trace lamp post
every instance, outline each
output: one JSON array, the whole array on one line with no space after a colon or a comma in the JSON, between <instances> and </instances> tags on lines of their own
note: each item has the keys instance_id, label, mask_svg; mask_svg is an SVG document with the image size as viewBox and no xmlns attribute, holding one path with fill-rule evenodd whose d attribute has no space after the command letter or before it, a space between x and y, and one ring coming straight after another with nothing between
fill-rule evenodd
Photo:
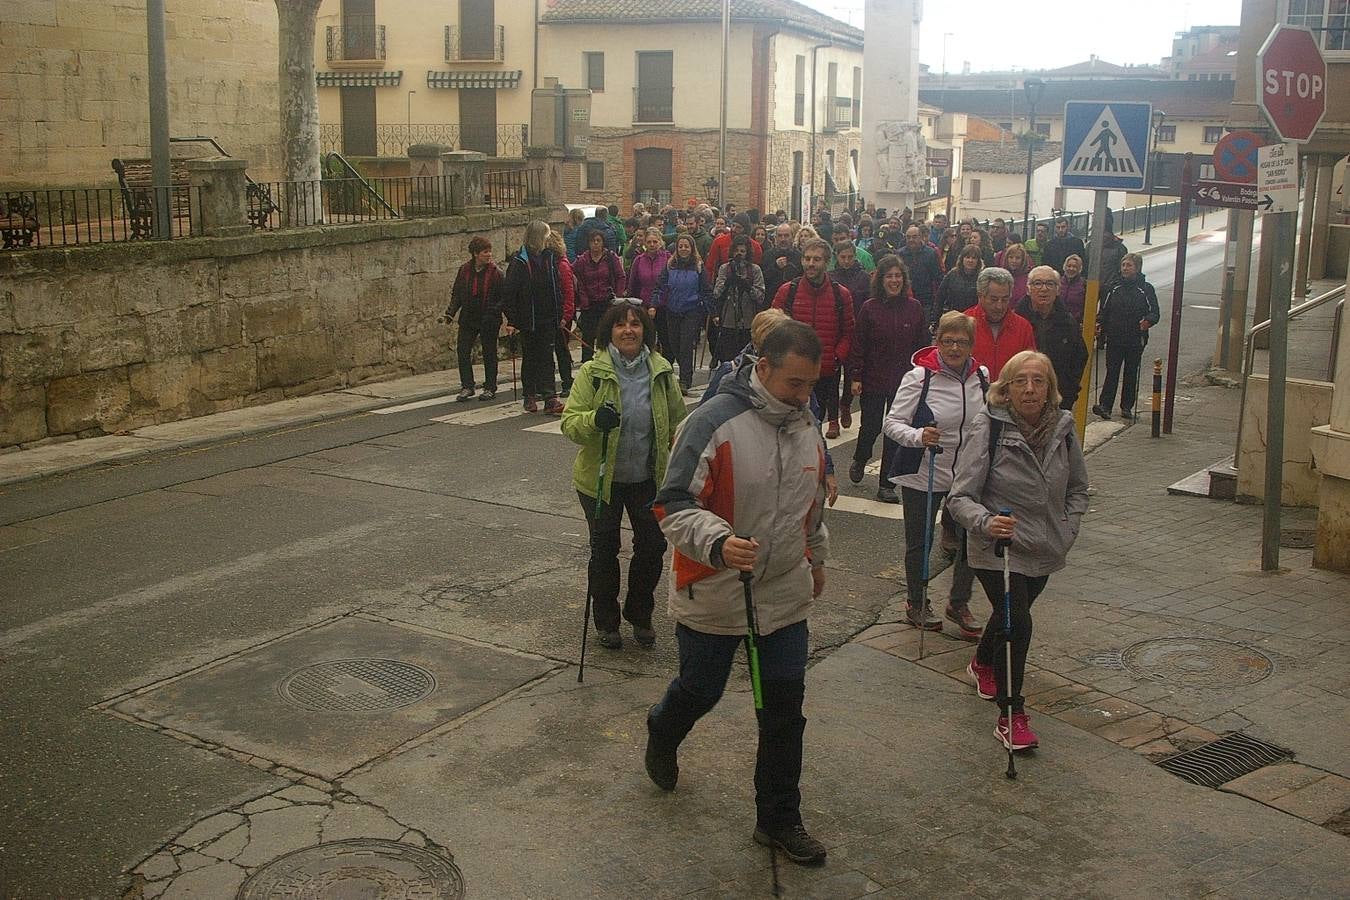
<instances>
[{"instance_id":1,"label":"lamp post","mask_svg":"<svg viewBox=\"0 0 1350 900\"><path fill-rule=\"evenodd\" d=\"M1024 90L1029 107L1029 121L1027 135L1027 150L1026 183L1022 233L1024 241L1031 239L1034 232L1029 230L1027 225L1030 215L1030 201L1032 182L1035 140L1036 106L1043 96L1045 84L1042 79L1034 77L1024 80Z\"/></svg>"},{"instance_id":2,"label":"lamp post","mask_svg":"<svg viewBox=\"0 0 1350 900\"><path fill-rule=\"evenodd\" d=\"M719 182L717 178L713 177L709 177L704 183L705 192L709 203L721 209L720 197L718 194ZM719 202L713 204L714 198Z\"/></svg>"},{"instance_id":3,"label":"lamp post","mask_svg":"<svg viewBox=\"0 0 1350 900\"><path fill-rule=\"evenodd\" d=\"M1166 117L1166 112L1157 109L1154 113L1153 130L1153 160L1148 172L1149 193L1145 232L1143 243L1146 247L1151 245L1151 224L1156 173L1159 162L1159 153L1158 146L1160 130Z\"/></svg>"},{"instance_id":4,"label":"lamp post","mask_svg":"<svg viewBox=\"0 0 1350 900\"><path fill-rule=\"evenodd\" d=\"M405 149L405 156L413 142L411 128L411 96L417 92L414 90L409 90L407 96L407 114L406 118L407 134L407 139Z\"/></svg>"}]
</instances>

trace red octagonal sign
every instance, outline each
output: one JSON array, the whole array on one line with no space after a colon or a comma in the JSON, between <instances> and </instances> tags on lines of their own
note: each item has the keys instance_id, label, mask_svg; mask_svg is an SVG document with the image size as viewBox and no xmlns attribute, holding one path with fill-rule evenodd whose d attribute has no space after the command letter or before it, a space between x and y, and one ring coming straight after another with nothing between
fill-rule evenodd
<instances>
[{"instance_id":1,"label":"red octagonal sign","mask_svg":"<svg viewBox=\"0 0 1350 900\"><path fill-rule=\"evenodd\" d=\"M1263 44L1258 57L1260 91L1260 104L1267 118L1281 139L1288 142L1307 142L1326 113L1327 67L1316 39L1309 29L1278 24Z\"/></svg>"}]
</instances>

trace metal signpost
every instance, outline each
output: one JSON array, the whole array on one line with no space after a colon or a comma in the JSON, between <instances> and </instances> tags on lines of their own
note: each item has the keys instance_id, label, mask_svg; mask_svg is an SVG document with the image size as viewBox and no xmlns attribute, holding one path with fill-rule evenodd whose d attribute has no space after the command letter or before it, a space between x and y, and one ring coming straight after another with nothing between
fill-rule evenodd
<instances>
[{"instance_id":1,"label":"metal signpost","mask_svg":"<svg viewBox=\"0 0 1350 900\"><path fill-rule=\"evenodd\" d=\"M1084 434L1090 401L1097 311L1102 273L1101 266L1109 191L1145 191L1149 140L1152 118L1152 104L1126 101L1087 102L1071 101L1065 105L1064 154L1061 160L1061 186L1095 190L1083 326L1083 336L1089 352L1075 409L1075 419L1080 442Z\"/></svg>"},{"instance_id":2,"label":"metal signpost","mask_svg":"<svg viewBox=\"0 0 1350 900\"><path fill-rule=\"evenodd\" d=\"M1162 419L1162 433L1172 434L1173 424L1183 304L1184 284L1191 202L1193 192L1194 170L1193 153L1185 153L1179 205L1177 245L1174 275L1166 380Z\"/></svg>"},{"instance_id":3,"label":"metal signpost","mask_svg":"<svg viewBox=\"0 0 1350 900\"><path fill-rule=\"evenodd\" d=\"M1257 193L1270 204L1262 234L1269 227L1273 232L1274 264L1271 269L1268 387L1261 569L1269 571L1279 568L1289 306L1293 284L1293 255L1297 220L1298 144L1308 141L1326 112L1327 67L1316 38L1305 28L1277 24L1258 53L1259 105L1276 133L1285 142L1258 149Z\"/></svg>"}]
</instances>

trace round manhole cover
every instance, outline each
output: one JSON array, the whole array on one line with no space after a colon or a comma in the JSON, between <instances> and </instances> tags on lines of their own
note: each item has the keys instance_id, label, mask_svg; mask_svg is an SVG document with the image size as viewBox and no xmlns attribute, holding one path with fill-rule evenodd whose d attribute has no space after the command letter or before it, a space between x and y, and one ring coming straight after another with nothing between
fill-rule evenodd
<instances>
[{"instance_id":1,"label":"round manhole cover","mask_svg":"<svg viewBox=\"0 0 1350 900\"><path fill-rule=\"evenodd\" d=\"M353 658L327 661L306 666L289 673L278 686L279 693L286 701L310 710L353 712L399 709L408 706L429 695L436 687L436 679L432 673L418 666L396 660L376 658Z\"/></svg>"},{"instance_id":2,"label":"round manhole cover","mask_svg":"<svg viewBox=\"0 0 1350 900\"><path fill-rule=\"evenodd\" d=\"M1124 668L1136 676L1156 681L1163 681L1192 687L1226 689L1258 682L1273 674L1274 662L1261 651L1238 643L1209 638L1160 638L1137 643L1125 649L1121 655Z\"/></svg>"},{"instance_id":3,"label":"round manhole cover","mask_svg":"<svg viewBox=\"0 0 1350 900\"><path fill-rule=\"evenodd\" d=\"M375 839L355 839L329 843L296 851L281 857L259 869L243 883L237 894L238 900L329 900L355 900L362 898L437 900L457 900L465 895L462 874L447 854L392 841Z\"/></svg>"}]
</instances>

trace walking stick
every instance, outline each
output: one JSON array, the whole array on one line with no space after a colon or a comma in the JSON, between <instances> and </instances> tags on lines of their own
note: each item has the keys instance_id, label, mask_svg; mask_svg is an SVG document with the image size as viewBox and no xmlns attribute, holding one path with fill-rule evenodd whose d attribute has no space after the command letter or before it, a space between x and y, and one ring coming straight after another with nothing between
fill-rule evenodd
<instances>
[{"instance_id":1,"label":"walking stick","mask_svg":"<svg viewBox=\"0 0 1350 900\"><path fill-rule=\"evenodd\" d=\"M510 350L510 358L512 370L512 379L513 401L519 401L518 391L517 370L516 361L518 346L518 334L513 334L508 337L508 346Z\"/></svg>"},{"instance_id":2,"label":"walking stick","mask_svg":"<svg viewBox=\"0 0 1350 900\"><path fill-rule=\"evenodd\" d=\"M1009 780L1017 777L1014 759L1012 733L1012 698L1011 591L1009 562L1011 538L1004 538L995 542L995 554L1003 559L1004 602L1005 662L1005 721L1007 730L1006 741L1008 763L1005 775ZM999 510L999 516L1011 516L1012 510L1006 507Z\"/></svg>"},{"instance_id":3,"label":"walking stick","mask_svg":"<svg viewBox=\"0 0 1350 900\"><path fill-rule=\"evenodd\" d=\"M757 643L757 625L751 587L753 573L742 571L739 576L743 588L747 625L746 645L748 662L750 673L754 706L757 711L763 710L763 699Z\"/></svg>"},{"instance_id":4,"label":"walking stick","mask_svg":"<svg viewBox=\"0 0 1350 900\"><path fill-rule=\"evenodd\" d=\"M610 429L606 428L601 431L602 439L593 521L597 521L603 508L603 489L606 470L607 447ZM584 611L579 668L577 682L582 684L584 677L585 657L592 606L592 595L588 576L587 594ZM589 541L591 553L594 554L594 527L592 527Z\"/></svg>"},{"instance_id":5,"label":"walking stick","mask_svg":"<svg viewBox=\"0 0 1350 900\"><path fill-rule=\"evenodd\" d=\"M935 464L936 456L943 451L939 446L929 446L928 451L929 459L924 544L924 554L922 576L922 597L920 613L920 627L919 660L924 659L924 642L929 605L928 591L930 576L930 561L934 522L933 509Z\"/></svg>"}]
</instances>

